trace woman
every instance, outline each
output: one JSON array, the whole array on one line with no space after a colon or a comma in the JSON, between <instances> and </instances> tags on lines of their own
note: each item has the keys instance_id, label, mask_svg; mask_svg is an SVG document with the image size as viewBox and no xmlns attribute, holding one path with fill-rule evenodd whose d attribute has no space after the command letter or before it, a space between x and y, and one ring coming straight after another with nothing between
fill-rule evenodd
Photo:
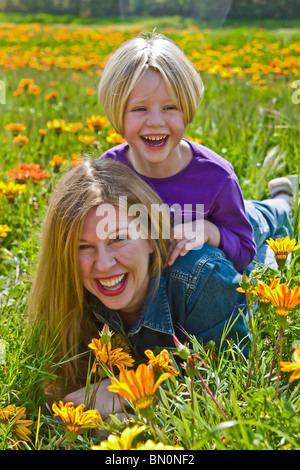
<instances>
[{"instance_id":1,"label":"woman","mask_svg":"<svg viewBox=\"0 0 300 470\"><path fill-rule=\"evenodd\" d=\"M231 263L219 249L206 245L181 257L170 267L167 262L170 230L169 213L155 192L131 170L123 165L110 159L88 161L71 170L61 178L52 196L44 222L38 266L30 297L29 311L32 318L45 324L45 330L55 341L57 357L61 364L57 371L58 377L51 398L60 399L67 393L69 399L82 401L87 369L88 355L80 355L88 350L88 345L93 337L97 337L103 323L107 323L116 331L126 336L137 355L143 356L143 352L148 348L163 347L174 347L173 333L183 342L187 339L184 331L205 343L211 340L219 341L222 337L225 324L228 331L227 338L244 347L248 340L247 326L239 312L244 306L244 297L235 290L239 285L240 276ZM97 397L97 405L103 416L106 386L104 380Z\"/></svg>"}]
</instances>

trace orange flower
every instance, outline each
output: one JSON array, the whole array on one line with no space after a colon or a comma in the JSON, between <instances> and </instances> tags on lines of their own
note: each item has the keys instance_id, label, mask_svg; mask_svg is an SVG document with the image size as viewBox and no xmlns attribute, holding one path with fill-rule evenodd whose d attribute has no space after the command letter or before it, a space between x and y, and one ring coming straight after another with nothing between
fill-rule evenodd
<instances>
[{"instance_id":1,"label":"orange flower","mask_svg":"<svg viewBox=\"0 0 300 470\"><path fill-rule=\"evenodd\" d=\"M13 143L14 143L21 147L27 143L28 142L28 138L25 136L20 134L15 137L14 136Z\"/></svg>"},{"instance_id":2,"label":"orange flower","mask_svg":"<svg viewBox=\"0 0 300 470\"><path fill-rule=\"evenodd\" d=\"M86 119L86 125L94 128L95 131L97 131L101 129L103 127L109 126L110 124L109 120L104 116L100 115L95 116L94 114Z\"/></svg>"},{"instance_id":3,"label":"orange flower","mask_svg":"<svg viewBox=\"0 0 300 470\"><path fill-rule=\"evenodd\" d=\"M55 173L56 172L60 170L61 165L66 164L69 162L62 157L57 154L55 154L54 156L53 154L53 159L49 162L52 167L53 165Z\"/></svg>"},{"instance_id":4,"label":"orange flower","mask_svg":"<svg viewBox=\"0 0 300 470\"><path fill-rule=\"evenodd\" d=\"M154 402L154 395L160 384L165 380L170 377L171 374L167 373L163 373L155 383L154 378L153 366L151 365L140 364L136 371L130 370L121 370L118 381L115 377L111 377L111 385L107 388L112 392L117 393L125 398L129 399L146 418L151 418L154 412L152 406Z\"/></svg>"},{"instance_id":5,"label":"orange flower","mask_svg":"<svg viewBox=\"0 0 300 470\"><path fill-rule=\"evenodd\" d=\"M22 131L26 129L26 126L24 124L18 123L10 123L6 125L5 128L6 129L12 132L13 135L16 136Z\"/></svg>"},{"instance_id":6,"label":"orange flower","mask_svg":"<svg viewBox=\"0 0 300 470\"><path fill-rule=\"evenodd\" d=\"M89 88L87 88L86 91L87 94L91 96L95 94L96 92L96 90Z\"/></svg>"},{"instance_id":7,"label":"orange flower","mask_svg":"<svg viewBox=\"0 0 300 470\"><path fill-rule=\"evenodd\" d=\"M34 85L34 80L32 79L22 78L19 83L19 86L24 88L28 88L30 86Z\"/></svg>"},{"instance_id":8,"label":"orange flower","mask_svg":"<svg viewBox=\"0 0 300 470\"><path fill-rule=\"evenodd\" d=\"M273 277L269 285L264 283L259 283L261 282L257 281L257 285L252 291L252 293L257 295L261 304L269 305L271 302L270 298L268 297L268 293L270 289L274 289L276 287L280 284L280 279Z\"/></svg>"},{"instance_id":9,"label":"orange flower","mask_svg":"<svg viewBox=\"0 0 300 470\"><path fill-rule=\"evenodd\" d=\"M273 289L270 288L265 290L265 296L270 299L275 309L277 317L278 323L285 327L286 319L292 309L300 304L300 287L296 286L294 289L290 289L286 284L280 284Z\"/></svg>"},{"instance_id":10,"label":"orange flower","mask_svg":"<svg viewBox=\"0 0 300 470\"><path fill-rule=\"evenodd\" d=\"M34 95L36 95L40 93L41 92L41 88L37 85L33 84L33 85L28 86L28 90L29 94Z\"/></svg>"},{"instance_id":11,"label":"orange flower","mask_svg":"<svg viewBox=\"0 0 300 470\"><path fill-rule=\"evenodd\" d=\"M101 338L97 339L94 338L89 345L89 348L93 350L96 357L96 361L93 368L92 372L95 373L98 367L100 368L99 373L105 372L104 373L106 376L105 368L103 368L103 365L109 367L109 359L112 366L116 366L121 372L126 367L133 367L134 360L128 352L124 352L123 348L118 348L112 349L111 341L107 343L109 344L104 344Z\"/></svg>"},{"instance_id":12,"label":"orange flower","mask_svg":"<svg viewBox=\"0 0 300 470\"><path fill-rule=\"evenodd\" d=\"M71 156L71 167L73 168L79 165L84 161L81 155L79 155L75 153L74 152Z\"/></svg>"},{"instance_id":13,"label":"orange flower","mask_svg":"<svg viewBox=\"0 0 300 470\"><path fill-rule=\"evenodd\" d=\"M79 135L78 140L86 145L91 145L91 144L96 138L94 136L84 135L85 136L80 136Z\"/></svg>"},{"instance_id":14,"label":"orange flower","mask_svg":"<svg viewBox=\"0 0 300 470\"><path fill-rule=\"evenodd\" d=\"M52 100L56 98L58 93L57 94L57 90L56 92L55 90L51 92L45 96L45 99L48 101Z\"/></svg>"},{"instance_id":15,"label":"orange flower","mask_svg":"<svg viewBox=\"0 0 300 470\"><path fill-rule=\"evenodd\" d=\"M289 380L290 383L298 379L300 379L300 345L298 346L297 346L293 354L292 358L292 362L280 362L281 370L281 371L286 372L293 372L290 377Z\"/></svg>"},{"instance_id":16,"label":"orange flower","mask_svg":"<svg viewBox=\"0 0 300 470\"><path fill-rule=\"evenodd\" d=\"M50 173L46 172L41 169L39 164L33 164L19 163L15 169L7 171L6 175L12 178L19 183L26 183L28 179L32 179L36 182L42 179L46 179L50 177Z\"/></svg>"},{"instance_id":17,"label":"orange flower","mask_svg":"<svg viewBox=\"0 0 300 470\"><path fill-rule=\"evenodd\" d=\"M78 123L80 122L76 123L69 123L64 126L64 130L68 132L70 132L76 134L82 127L82 123Z\"/></svg>"},{"instance_id":18,"label":"orange flower","mask_svg":"<svg viewBox=\"0 0 300 470\"><path fill-rule=\"evenodd\" d=\"M156 357L153 352L153 351L149 350L149 349L144 352L146 356L147 356L149 360L148 364L150 364L155 368L161 369L175 376L178 375L179 372L176 371L175 368L169 365L169 364L173 363L169 356L169 352L165 349L163 349Z\"/></svg>"},{"instance_id":19,"label":"orange flower","mask_svg":"<svg viewBox=\"0 0 300 470\"><path fill-rule=\"evenodd\" d=\"M55 119L52 121L48 121L47 124L48 129L50 129L54 130L57 134L61 133L64 128L65 124L66 126L66 121L62 119Z\"/></svg>"},{"instance_id":20,"label":"orange flower","mask_svg":"<svg viewBox=\"0 0 300 470\"><path fill-rule=\"evenodd\" d=\"M99 412L96 410L89 410L84 412L83 409L86 405L82 404L75 408L74 409L74 405L71 401L65 404L61 401L59 401L59 406L55 403L51 406L55 416L59 416L66 425L67 434L67 438L68 442L74 442L78 434L79 430L83 427L89 427L94 424L97 424L101 419Z\"/></svg>"},{"instance_id":21,"label":"orange flower","mask_svg":"<svg viewBox=\"0 0 300 470\"><path fill-rule=\"evenodd\" d=\"M276 240L271 239L267 240L267 242L270 247L273 251L279 268L282 269L285 265L288 254L297 250L300 248L300 244L295 244L297 243L295 239L291 239L288 235L287 237L279 238Z\"/></svg>"},{"instance_id":22,"label":"orange flower","mask_svg":"<svg viewBox=\"0 0 300 470\"><path fill-rule=\"evenodd\" d=\"M17 442L17 446L20 447L18 441L29 441L28 435L32 433L28 428L33 422L33 421L25 419L26 407L19 407L12 405L10 405L3 409L0 406L0 423L9 425L11 429L13 436L14 441Z\"/></svg>"},{"instance_id":23,"label":"orange flower","mask_svg":"<svg viewBox=\"0 0 300 470\"><path fill-rule=\"evenodd\" d=\"M109 134L106 138L107 142L111 143L115 145L125 142L125 140L122 136L117 133L112 129L107 133Z\"/></svg>"}]
</instances>

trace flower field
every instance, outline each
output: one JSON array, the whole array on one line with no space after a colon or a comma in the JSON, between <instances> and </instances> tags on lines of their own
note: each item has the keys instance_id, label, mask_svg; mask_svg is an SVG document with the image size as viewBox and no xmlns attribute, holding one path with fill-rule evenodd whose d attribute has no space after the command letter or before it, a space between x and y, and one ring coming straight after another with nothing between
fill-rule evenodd
<instances>
[{"instance_id":1,"label":"flower field","mask_svg":"<svg viewBox=\"0 0 300 470\"><path fill-rule=\"evenodd\" d=\"M107 149L123 141L110 125L98 103L97 88L107 56L126 40L143 31L143 26L80 26L2 23L0 27L0 380L0 449L57 449L62 448L104 450L292 450L300 448L300 279L299 211L295 208L294 240L269 241L279 265L276 271L261 265L240 283L247 298L249 321L252 346L248 359L230 344L217 356L213 343L205 348L192 338L188 345L180 345L175 337L173 351L147 352L149 363L134 367L134 361L122 343L117 344L107 330L100 332L100 338L90 338L91 372L86 379L91 393L84 406L75 408L72 403L47 405L42 384L54 378L55 352L51 346L42 342L38 331L29 332L26 327L26 300L39 247L39 234L45 211L55 185L63 173L81 162L87 155L96 158ZM278 31L259 29L202 29L192 26L185 29L171 27L160 30L182 47L201 74L205 87L205 94L195 120L186 130L186 137L196 140L213 149L233 163L246 199L260 199L268 196L267 183L272 177L299 173L300 151L299 143L300 79L300 32L293 30ZM114 416L110 423L104 422L98 412L93 410L93 395L104 375L112 378L110 389L131 404L130 410L124 408L124 420ZM102 433L90 432L91 428L100 429Z\"/></svg>"}]
</instances>

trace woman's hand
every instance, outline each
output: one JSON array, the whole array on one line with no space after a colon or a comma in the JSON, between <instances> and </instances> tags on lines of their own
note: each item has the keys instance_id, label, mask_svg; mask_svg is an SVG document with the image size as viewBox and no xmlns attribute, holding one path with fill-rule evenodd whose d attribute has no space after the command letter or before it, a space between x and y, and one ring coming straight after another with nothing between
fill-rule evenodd
<instances>
[{"instance_id":1,"label":"woman's hand","mask_svg":"<svg viewBox=\"0 0 300 470\"><path fill-rule=\"evenodd\" d=\"M99 412L103 421L108 418L109 414L113 414L120 413L123 411L117 395L114 393L107 390L107 386L111 384L111 380L108 378L104 378L101 382L96 394L95 399L92 406L92 409L97 409ZM67 395L64 399L64 403L69 402L73 402L75 407L76 407L83 403L88 404L90 397L86 397L86 387L84 387ZM91 388L90 393L91 395L93 392L93 388ZM123 402L126 407L127 402Z\"/></svg>"},{"instance_id":2,"label":"woman's hand","mask_svg":"<svg viewBox=\"0 0 300 470\"><path fill-rule=\"evenodd\" d=\"M185 256L190 250L200 248L206 243L218 248L220 243L220 232L217 226L207 220L199 219L183 224L174 225L171 235L171 244L169 248L169 255L168 264L172 265L178 256Z\"/></svg>"}]
</instances>

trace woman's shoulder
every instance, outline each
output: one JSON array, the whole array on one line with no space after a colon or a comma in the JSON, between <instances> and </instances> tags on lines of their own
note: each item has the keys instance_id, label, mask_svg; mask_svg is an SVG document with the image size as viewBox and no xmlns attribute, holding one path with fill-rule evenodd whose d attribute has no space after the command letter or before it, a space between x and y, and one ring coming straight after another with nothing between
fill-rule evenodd
<instances>
[{"instance_id":1,"label":"woman's shoulder","mask_svg":"<svg viewBox=\"0 0 300 470\"><path fill-rule=\"evenodd\" d=\"M198 278L202 271L205 270L205 272L210 271L220 272L221 274L226 272L234 275L237 274L232 264L232 262L227 259L222 251L208 244L204 244L201 248L191 250L184 256L179 256L172 265L167 267L165 271L165 277L167 278L181 277L190 280Z\"/></svg>"}]
</instances>

